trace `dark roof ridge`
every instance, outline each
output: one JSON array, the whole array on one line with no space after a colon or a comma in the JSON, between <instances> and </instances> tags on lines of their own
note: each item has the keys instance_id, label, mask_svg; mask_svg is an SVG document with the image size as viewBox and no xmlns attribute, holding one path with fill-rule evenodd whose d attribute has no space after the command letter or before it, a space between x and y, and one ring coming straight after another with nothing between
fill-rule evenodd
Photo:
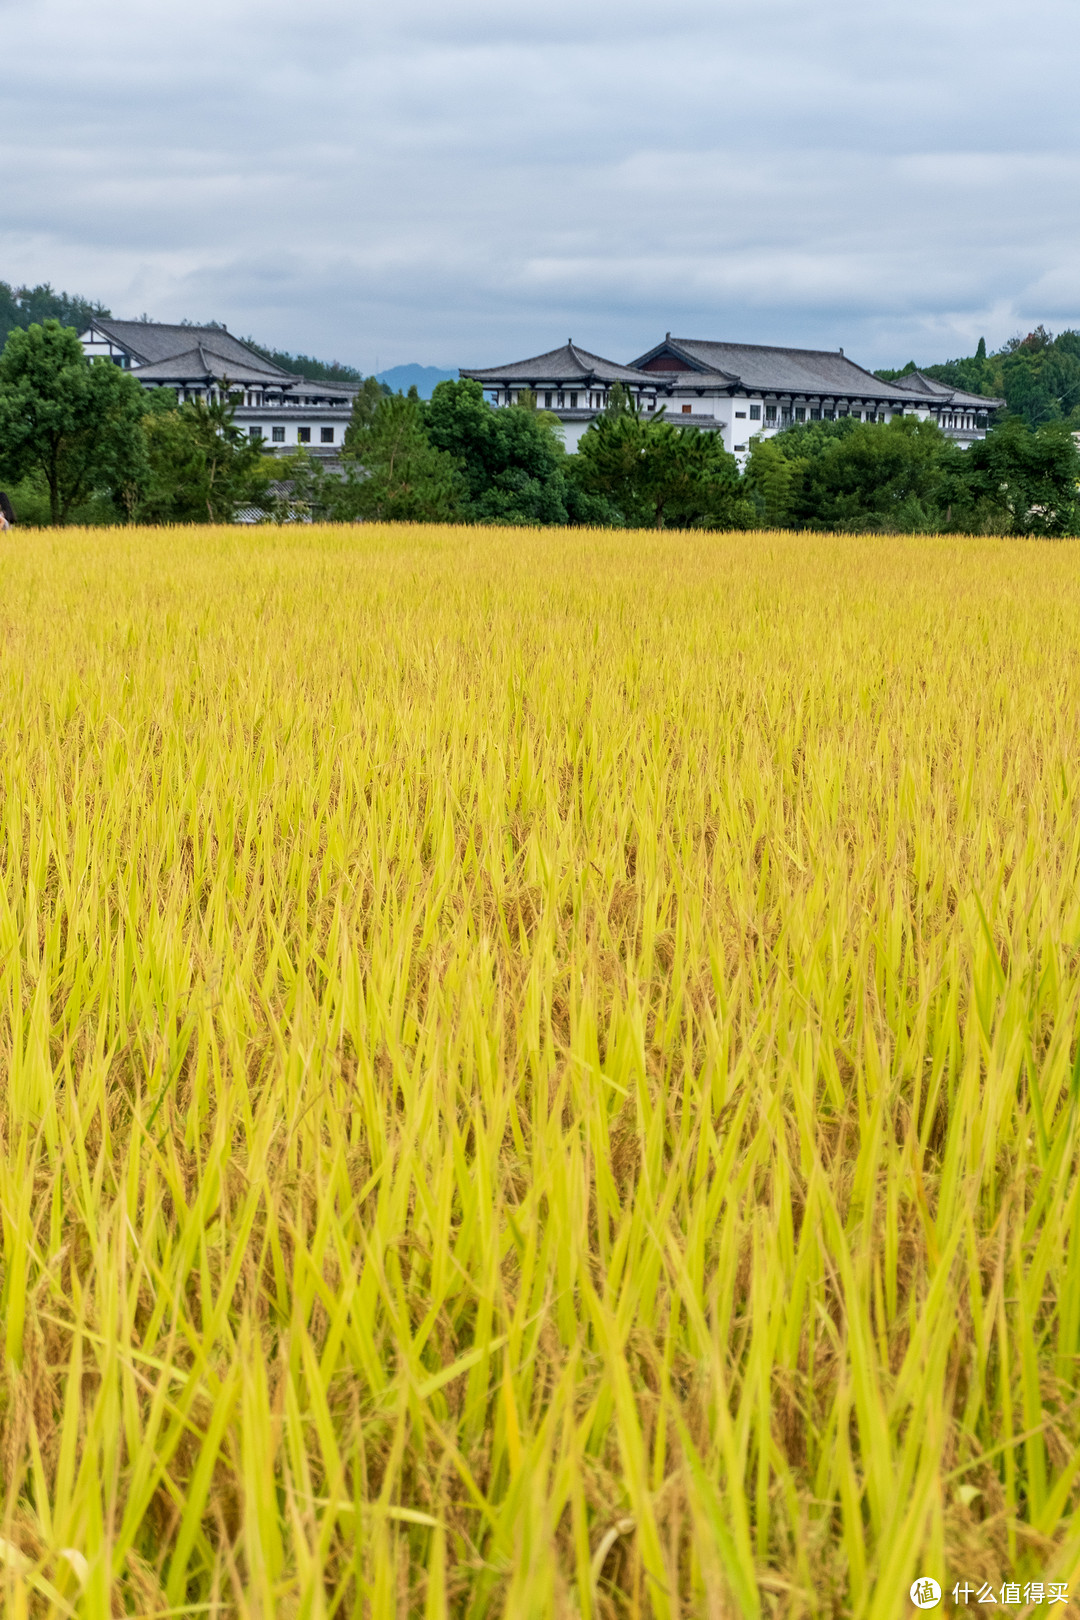
<instances>
[{"instance_id":1,"label":"dark roof ridge","mask_svg":"<svg viewBox=\"0 0 1080 1620\"><path fill-rule=\"evenodd\" d=\"M666 342L672 345L681 344L724 344L734 347L759 350L770 352L778 350L832 357L841 356L854 365L858 363L849 360L842 348L826 350L813 349L789 344L781 345L770 345L739 342L735 340L683 339L668 338ZM656 347L664 347L663 343Z\"/></svg>"},{"instance_id":2,"label":"dark roof ridge","mask_svg":"<svg viewBox=\"0 0 1080 1620\"><path fill-rule=\"evenodd\" d=\"M930 398L941 404L955 404L964 409L981 407L987 410L999 410L1006 402L1002 399L990 396L976 395L969 390L933 379L917 368L895 379L893 384L917 397ZM912 386L914 378L918 380L919 387Z\"/></svg>"},{"instance_id":3,"label":"dark roof ridge","mask_svg":"<svg viewBox=\"0 0 1080 1620\"><path fill-rule=\"evenodd\" d=\"M265 358L222 326L199 326L160 322L118 320L111 317L94 317L89 324L144 364L160 364L185 353L192 353L205 347L231 365L254 364L276 377L293 376Z\"/></svg>"},{"instance_id":4,"label":"dark roof ridge","mask_svg":"<svg viewBox=\"0 0 1080 1620\"><path fill-rule=\"evenodd\" d=\"M542 382L547 385L561 381L572 384L576 377L583 381L592 378L607 382L626 381L638 384L655 383L655 379L636 370L579 348L569 340L565 344L553 350L500 366L458 368L461 378L476 380L489 386L500 384L504 380L535 385Z\"/></svg>"},{"instance_id":5,"label":"dark roof ridge","mask_svg":"<svg viewBox=\"0 0 1080 1620\"><path fill-rule=\"evenodd\" d=\"M276 382L280 378L291 378L294 382L307 381L292 373L284 373L275 368L269 363L263 361L261 356L253 355L253 363L249 369L256 371L263 371L268 377ZM201 357L205 358L206 353L220 361L225 365L232 363L227 355L223 354L210 343L204 345L200 340L196 346Z\"/></svg>"},{"instance_id":6,"label":"dark roof ridge","mask_svg":"<svg viewBox=\"0 0 1080 1620\"><path fill-rule=\"evenodd\" d=\"M588 351L579 350L573 343L572 339L568 339L567 347L570 353L581 366L587 377L595 376L595 368L586 365L583 356L588 356L589 359L593 358Z\"/></svg>"},{"instance_id":7,"label":"dark roof ridge","mask_svg":"<svg viewBox=\"0 0 1080 1620\"><path fill-rule=\"evenodd\" d=\"M825 350L805 348L794 345L770 345L747 343L736 343L731 341L729 346L766 353L786 353L812 356L831 359L841 359L850 367L870 379L879 389L882 385L882 380L869 370L847 356L843 348ZM730 340L706 340L684 339L679 341L686 343L728 343Z\"/></svg>"}]
</instances>

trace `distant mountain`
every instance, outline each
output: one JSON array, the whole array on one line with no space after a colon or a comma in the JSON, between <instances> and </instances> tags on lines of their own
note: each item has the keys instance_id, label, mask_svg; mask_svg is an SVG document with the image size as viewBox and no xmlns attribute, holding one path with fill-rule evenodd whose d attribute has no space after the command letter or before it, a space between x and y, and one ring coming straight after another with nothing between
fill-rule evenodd
<instances>
[{"instance_id":1,"label":"distant mountain","mask_svg":"<svg viewBox=\"0 0 1080 1620\"><path fill-rule=\"evenodd\" d=\"M421 398L430 398L436 384L444 380L456 380L457 375L456 371L449 371L414 363L397 366L377 373L377 380L388 385L392 391L407 393L409 388L415 385Z\"/></svg>"}]
</instances>

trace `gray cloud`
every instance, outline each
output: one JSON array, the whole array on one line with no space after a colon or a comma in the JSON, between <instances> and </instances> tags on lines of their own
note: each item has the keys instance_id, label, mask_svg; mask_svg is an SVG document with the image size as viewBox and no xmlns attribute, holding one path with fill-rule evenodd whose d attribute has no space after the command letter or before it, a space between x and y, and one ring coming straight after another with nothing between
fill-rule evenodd
<instances>
[{"instance_id":1,"label":"gray cloud","mask_svg":"<svg viewBox=\"0 0 1080 1620\"><path fill-rule=\"evenodd\" d=\"M1035 321L1080 325L1080 143L1073 85L1080 19L1072 0L1029 0L1021 21L1011 0L888 0L873 7L850 0L685 0L670 10L643 0L549 0L540 8L464 0L452 7L429 0L323 0L318 8L252 0L0 0L4 111L0 134L0 276L52 282L105 300L117 313L223 318L233 330L369 366L419 359L446 365L494 363L574 339L616 357L632 357L664 332L843 346L870 365L966 351L983 332L992 344Z\"/></svg>"}]
</instances>

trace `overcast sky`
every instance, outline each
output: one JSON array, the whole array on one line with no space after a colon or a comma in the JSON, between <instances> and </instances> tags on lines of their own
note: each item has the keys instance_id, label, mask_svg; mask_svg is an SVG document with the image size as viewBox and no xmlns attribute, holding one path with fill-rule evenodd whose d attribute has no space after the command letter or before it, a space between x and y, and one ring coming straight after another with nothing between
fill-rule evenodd
<instances>
[{"instance_id":1,"label":"overcast sky","mask_svg":"<svg viewBox=\"0 0 1080 1620\"><path fill-rule=\"evenodd\" d=\"M943 359L1034 325L1080 326L1080 3L1060 0L535 0L0 0L0 279L52 284L105 302L116 315L222 320L238 334L372 369L414 360L444 366L497 364L573 341L609 357L629 361L671 332L677 336L842 347L868 366Z\"/></svg>"}]
</instances>

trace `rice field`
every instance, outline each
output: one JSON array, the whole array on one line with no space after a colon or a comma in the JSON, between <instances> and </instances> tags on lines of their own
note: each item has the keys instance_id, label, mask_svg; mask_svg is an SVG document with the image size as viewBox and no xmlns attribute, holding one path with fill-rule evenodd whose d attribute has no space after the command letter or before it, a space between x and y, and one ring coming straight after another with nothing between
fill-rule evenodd
<instances>
[{"instance_id":1,"label":"rice field","mask_svg":"<svg viewBox=\"0 0 1080 1620\"><path fill-rule=\"evenodd\" d=\"M0 1335L0 1610L28 1616L442 1617L889 1617L913 1613L909 1584L926 1574L966 1607L1042 1613L1066 1584L1080 1601L1080 549L997 540L366 528L8 533L0 543Z\"/></svg>"}]
</instances>

